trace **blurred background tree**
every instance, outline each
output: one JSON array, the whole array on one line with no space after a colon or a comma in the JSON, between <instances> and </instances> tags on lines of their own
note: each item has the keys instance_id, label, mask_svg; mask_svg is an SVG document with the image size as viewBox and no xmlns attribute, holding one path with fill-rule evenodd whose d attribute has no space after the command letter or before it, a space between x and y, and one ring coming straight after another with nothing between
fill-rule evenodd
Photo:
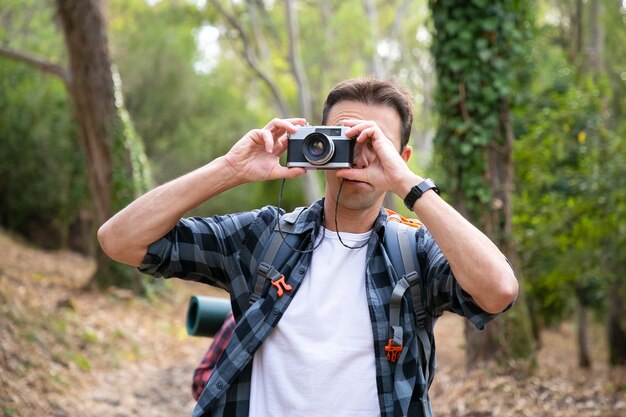
<instances>
[{"instance_id":1,"label":"blurred background tree","mask_svg":"<svg viewBox=\"0 0 626 417\"><path fill-rule=\"evenodd\" d=\"M514 266L518 266L512 226L514 169L512 153L515 139L511 109L522 104L519 92L525 89L525 82L528 78L527 57L532 31L532 11L530 2L511 0L490 1L432 0L431 5L435 32L432 50L436 63L438 85L436 95L439 123L435 140L436 157L440 167L445 172L442 184L451 202L462 214L486 233L503 252ZM467 367L477 366L480 361L507 358L531 358L534 348L523 292L517 299L517 308L490 324L484 332L478 332L470 323L466 323Z\"/></svg>"},{"instance_id":2,"label":"blurred background tree","mask_svg":"<svg viewBox=\"0 0 626 417\"><path fill-rule=\"evenodd\" d=\"M42 58L30 52L3 46L0 53L13 60L28 65L36 70L58 76L67 90L71 112L77 128L77 137L84 159L84 174L90 195L89 211L91 218L81 224L93 236L94 227L104 223L110 216L148 188L151 182L143 147L130 123L130 119L124 109L119 75L112 66L109 54L107 25L98 0L79 1L69 0L57 0L54 5L64 40L68 64L58 64L51 61L45 53ZM116 285L137 287L139 281L133 278L129 268L122 268L97 249L93 253L97 262L97 268L92 283L103 286ZM89 245L93 238L87 238L83 246ZM47 155L37 154L38 158L46 159ZM30 4L31 10L35 12L35 4ZM50 173L37 172L38 176ZM23 23L28 27L31 23L27 21ZM53 188L52 193L59 192Z\"/></svg>"},{"instance_id":3,"label":"blurred background tree","mask_svg":"<svg viewBox=\"0 0 626 417\"><path fill-rule=\"evenodd\" d=\"M519 109L516 126L520 134L515 150L517 178L514 221L522 268L528 281L529 299L534 318L536 336L543 325L552 325L576 313L579 333L579 363L583 366L592 366L587 344L587 310L591 309L607 323L611 362L624 364L626 357L626 282L621 273L625 264L626 212L626 197L624 184L626 145L624 116L626 85L626 32L624 3L617 2L571 0L538 2L538 31L531 54L534 70L530 88L531 98L525 107Z\"/></svg>"},{"instance_id":4,"label":"blurred background tree","mask_svg":"<svg viewBox=\"0 0 626 417\"><path fill-rule=\"evenodd\" d=\"M411 165L419 174L435 176L451 201L496 238L523 277L535 336L543 326L552 326L579 316L582 353L586 319L607 323L613 363L623 363L626 352L625 280L619 274L626 263L624 247L626 194L624 183L626 123L626 50L625 8L620 1L578 0L423 1L321 0L310 1L216 0L110 0L100 3L108 26L108 55L119 71L126 107L116 107L124 139L117 142L121 166L112 182L125 185L114 211L138 190L131 174L141 172L142 158L131 158L126 146L143 143L156 183L162 183L195 168L226 152L247 130L264 125L271 117L307 115L313 125L319 123L322 101L331 86L342 79L370 74L393 76L414 92L416 115L412 143L417 152ZM95 254L93 227L96 221L85 150L78 140L82 134L64 78L71 62L63 37L62 15L55 10L65 1L0 0L0 99L0 225L48 248L70 247ZM280 182L250 184L231 190L199 207L192 214L205 215L244 210L277 202ZM287 210L310 200L322 178L315 174L305 188L300 181L287 181L283 204ZM47 66L25 65L5 56L11 51L29 52L31 58L46 57ZM438 130L436 159L431 158L435 125ZM500 156L503 170L487 165ZM458 112L453 117L445 112L446 105ZM434 109L435 80L440 84ZM513 350L511 339L504 360ZM430 48L437 60L437 73Z\"/></svg>"}]
</instances>

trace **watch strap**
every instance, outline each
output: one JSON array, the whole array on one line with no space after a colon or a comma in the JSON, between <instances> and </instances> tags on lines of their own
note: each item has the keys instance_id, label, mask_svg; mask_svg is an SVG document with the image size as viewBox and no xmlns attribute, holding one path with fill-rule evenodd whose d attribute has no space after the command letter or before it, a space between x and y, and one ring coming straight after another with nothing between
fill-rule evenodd
<instances>
[{"instance_id":1,"label":"watch strap","mask_svg":"<svg viewBox=\"0 0 626 417\"><path fill-rule=\"evenodd\" d=\"M438 195L440 192L439 188L431 178L426 178L420 183L412 187L407 195L404 200L404 203L409 210L411 210L416 201L427 191L433 189Z\"/></svg>"}]
</instances>

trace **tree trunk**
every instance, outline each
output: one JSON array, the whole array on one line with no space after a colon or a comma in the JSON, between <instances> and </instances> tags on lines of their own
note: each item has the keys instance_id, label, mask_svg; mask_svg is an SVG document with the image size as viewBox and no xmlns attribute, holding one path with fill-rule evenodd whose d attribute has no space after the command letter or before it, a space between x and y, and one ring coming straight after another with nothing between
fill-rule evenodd
<instances>
[{"instance_id":1,"label":"tree trunk","mask_svg":"<svg viewBox=\"0 0 626 417\"><path fill-rule=\"evenodd\" d=\"M576 0L576 9L574 19L573 30L575 37L575 42L574 49L575 55L579 56L582 53L583 47L583 0Z\"/></svg>"},{"instance_id":2,"label":"tree trunk","mask_svg":"<svg viewBox=\"0 0 626 417\"><path fill-rule=\"evenodd\" d=\"M84 151L87 177L91 198L91 216L81 216L88 219L87 234L95 244L95 228L108 220L112 213L126 204L139 193L146 191L151 181L148 164L141 140L138 136L128 137L134 133L129 116L125 112L121 98L117 103L113 76L109 56L105 21L98 0L56 0L56 9L61 23L69 58L69 69L22 51L16 51L6 47L0 47L0 54L61 78L71 98L73 117L79 128L79 142ZM124 267L112 261L100 249L94 249L97 268L90 284L131 286L137 289L139 285L132 268ZM114 171L121 175L113 175Z\"/></svg>"},{"instance_id":3,"label":"tree trunk","mask_svg":"<svg viewBox=\"0 0 626 417\"><path fill-rule=\"evenodd\" d=\"M588 334L588 325L587 312L585 306L578 299L576 308L578 325L577 328L578 354L578 363L581 368L591 368L592 363Z\"/></svg>"},{"instance_id":4,"label":"tree trunk","mask_svg":"<svg viewBox=\"0 0 626 417\"><path fill-rule=\"evenodd\" d=\"M271 72L264 70L263 61L258 55L259 46L255 47L253 43L260 40L253 34L248 33L235 16L224 9L218 0L211 0L211 4L225 19L232 28L237 32L242 43L242 56L251 69L263 84L267 86L273 99L273 103L280 118L293 117L295 112L291 111L286 98L282 93L278 85L277 79L273 78ZM298 48L298 35L297 14L293 11L296 0L285 0L288 17L289 53L289 60L294 78L298 86L300 114L310 120L312 119L312 105L311 94L301 61L301 57ZM317 177L311 171L302 177L305 198L310 204L321 196L321 188Z\"/></svg>"},{"instance_id":5,"label":"tree trunk","mask_svg":"<svg viewBox=\"0 0 626 417\"><path fill-rule=\"evenodd\" d=\"M370 33L372 52L372 56L369 64L370 68L370 72L383 79L386 75L386 70L382 59L377 50L377 48L381 39L380 34L379 22L377 9L374 0L364 0L364 7L368 20L368 29Z\"/></svg>"},{"instance_id":6,"label":"tree trunk","mask_svg":"<svg viewBox=\"0 0 626 417\"><path fill-rule=\"evenodd\" d=\"M116 131L118 120L116 110L106 27L100 4L97 0L56 0L57 10L61 23L69 58L69 66L72 81L69 88L75 117L80 129L80 142L85 152L89 188L92 199L95 227L99 226L109 219L112 213L112 178L113 166L111 154L112 136ZM101 250L96 250L97 272L92 283L107 284L119 280L119 270Z\"/></svg>"},{"instance_id":7,"label":"tree trunk","mask_svg":"<svg viewBox=\"0 0 626 417\"><path fill-rule=\"evenodd\" d=\"M92 197L96 224L102 224L111 216L111 198L110 194L112 170L112 163L109 151L110 141L109 137L115 122L115 106L112 75L110 69L106 30L103 17L98 3L94 0L57 0L57 8L61 21L69 56L72 81L70 92L74 106L74 111L81 130L80 138L86 154L89 176L89 184Z\"/></svg>"},{"instance_id":8,"label":"tree trunk","mask_svg":"<svg viewBox=\"0 0 626 417\"><path fill-rule=\"evenodd\" d=\"M371 58L368 64L369 72L373 74L377 77L383 79L387 76L387 72L385 63L377 50L377 48L381 40L381 33L377 7L374 0L364 0L363 4L368 20L368 28L370 35L372 50ZM387 191L383 204L387 208L398 212L398 209L394 194Z\"/></svg>"},{"instance_id":9,"label":"tree trunk","mask_svg":"<svg viewBox=\"0 0 626 417\"><path fill-rule=\"evenodd\" d=\"M608 339L609 345L609 358L610 364L617 366L622 366L626 365L626 285L622 279L615 279L609 295Z\"/></svg>"},{"instance_id":10,"label":"tree trunk","mask_svg":"<svg viewBox=\"0 0 626 417\"><path fill-rule=\"evenodd\" d=\"M589 18L590 36L590 40L588 48L588 62L589 68L597 79L599 75L604 72L603 51L604 53L604 26L602 18L604 11L604 6L603 1L597 0L592 0Z\"/></svg>"},{"instance_id":11,"label":"tree trunk","mask_svg":"<svg viewBox=\"0 0 626 417\"><path fill-rule=\"evenodd\" d=\"M300 52L300 40L298 20L298 15L295 9L295 0L285 0L286 13L288 25L287 30L289 41L289 59L291 70L297 85L298 89L299 114L311 122L314 116L313 111L312 97L309 83ZM307 172L302 178L304 186L304 192L306 200L310 204L316 200L321 196L321 189L318 178L314 172Z\"/></svg>"},{"instance_id":12,"label":"tree trunk","mask_svg":"<svg viewBox=\"0 0 626 417\"><path fill-rule=\"evenodd\" d=\"M487 151L487 171L486 175L489 181L491 190L491 207L484 211L484 231L501 250L515 269L518 263L516 249L513 237L512 220L513 216L512 203L514 172L512 152L513 152L514 137L508 104L504 99L500 106L500 115L498 139L491 142ZM468 368L475 366L478 362L491 360L506 356L525 357L531 355L534 350L530 319L521 289L515 310L489 324L484 331L479 332L472 326L466 325L467 359Z\"/></svg>"}]
</instances>

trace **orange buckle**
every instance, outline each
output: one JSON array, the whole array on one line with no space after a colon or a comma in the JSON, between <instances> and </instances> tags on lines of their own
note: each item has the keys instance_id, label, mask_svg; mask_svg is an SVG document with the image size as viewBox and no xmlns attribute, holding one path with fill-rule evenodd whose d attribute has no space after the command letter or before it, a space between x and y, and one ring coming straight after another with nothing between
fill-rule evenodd
<instances>
[{"instance_id":1,"label":"orange buckle","mask_svg":"<svg viewBox=\"0 0 626 417\"><path fill-rule=\"evenodd\" d=\"M392 363L395 363L397 360L398 354L402 351L403 347L402 345L393 345L392 343L392 339L388 339L388 343L384 348L384 349L387 353L387 360Z\"/></svg>"},{"instance_id":2,"label":"orange buckle","mask_svg":"<svg viewBox=\"0 0 626 417\"><path fill-rule=\"evenodd\" d=\"M290 292L292 290L292 286L286 283L285 284L285 279L284 275L281 275L278 279L271 281L271 284L277 288L277 295L278 297L282 297L284 293L284 291Z\"/></svg>"}]
</instances>

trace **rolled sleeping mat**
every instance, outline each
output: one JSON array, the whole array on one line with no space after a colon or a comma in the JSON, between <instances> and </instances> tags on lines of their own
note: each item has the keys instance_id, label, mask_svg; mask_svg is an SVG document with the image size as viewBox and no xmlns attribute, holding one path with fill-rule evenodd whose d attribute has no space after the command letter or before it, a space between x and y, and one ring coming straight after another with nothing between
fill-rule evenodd
<instances>
[{"instance_id":1,"label":"rolled sleeping mat","mask_svg":"<svg viewBox=\"0 0 626 417\"><path fill-rule=\"evenodd\" d=\"M188 335L192 336L211 337L217 333L223 324L226 317L231 310L231 306L229 300L222 298L206 296L201 296L193 295L190 299L186 319L186 328Z\"/></svg>"}]
</instances>

